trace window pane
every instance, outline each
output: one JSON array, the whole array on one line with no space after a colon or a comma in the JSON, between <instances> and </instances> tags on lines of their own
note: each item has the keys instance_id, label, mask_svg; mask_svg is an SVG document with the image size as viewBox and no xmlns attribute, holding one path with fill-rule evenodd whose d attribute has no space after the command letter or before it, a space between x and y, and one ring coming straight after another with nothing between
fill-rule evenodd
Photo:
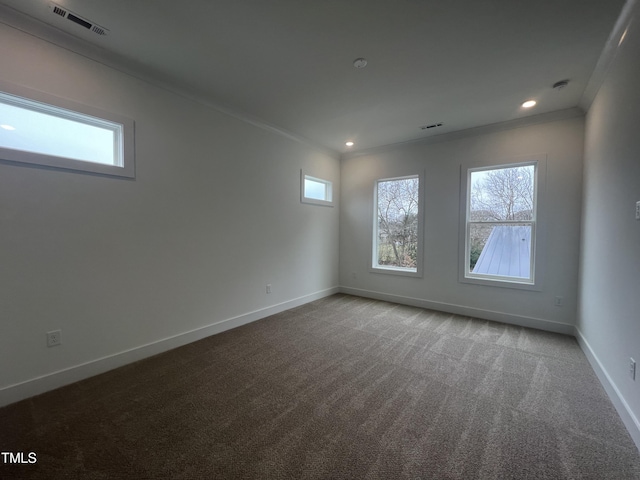
<instances>
[{"instance_id":1,"label":"window pane","mask_svg":"<svg viewBox=\"0 0 640 480\"><path fill-rule=\"evenodd\" d=\"M46 113L29 108L6 103L0 100L0 147L94 163L121 166L120 154L117 150L117 135L120 131L121 125L101 120L96 120L101 126L86 123L68 118L64 118L66 111L59 109L61 117L54 114L55 107L41 105L53 113ZM35 105L37 102L27 102ZM77 117L82 115L73 113ZM91 122L90 117L86 121Z\"/></svg>"},{"instance_id":2,"label":"window pane","mask_svg":"<svg viewBox=\"0 0 640 480\"><path fill-rule=\"evenodd\" d=\"M324 200L331 201L327 197L327 185L322 182L310 179L311 178L306 177L304 181L304 196L311 199Z\"/></svg>"},{"instance_id":3,"label":"window pane","mask_svg":"<svg viewBox=\"0 0 640 480\"><path fill-rule=\"evenodd\" d=\"M504 224L500 225L480 224L471 224L470 228L469 249L470 272L474 274L511 277L527 279L531 278L531 240L532 228L531 224Z\"/></svg>"},{"instance_id":4,"label":"window pane","mask_svg":"<svg viewBox=\"0 0 640 480\"><path fill-rule=\"evenodd\" d=\"M488 170L472 171L470 177L470 216L468 220L473 222L496 221L521 221L534 220L534 177L535 167L531 165L519 167L512 167Z\"/></svg>"},{"instance_id":5,"label":"window pane","mask_svg":"<svg viewBox=\"0 0 640 480\"><path fill-rule=\"evenodd\" d=\"M301 169L300 173L301 177L300 190L300 199L302 203L333 207L333 185L331 181L307 175Z\"/></svg>"},{"instance_id":6,"label":"window pane","mask_svg":"<svg viewBox=\"0 0 640 480\"><path fill-rule=\"evenodd\" d=\"M418 239L418 213L419 191L419 179L415 177L395 180L379 181L377 185L377 239L376 252L377 266L405 268L415 271L417 267Z\"/></svg>"}]
</instances>

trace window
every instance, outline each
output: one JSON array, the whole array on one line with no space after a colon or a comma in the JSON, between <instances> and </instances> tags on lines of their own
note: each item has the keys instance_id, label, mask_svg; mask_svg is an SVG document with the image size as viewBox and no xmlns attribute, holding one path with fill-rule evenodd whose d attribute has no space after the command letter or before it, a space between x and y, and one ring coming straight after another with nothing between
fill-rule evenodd
<instances>
[{"instance_id":1,"label":"window","mask_svg":"<svg viewBox=\"0 0 640 480\"><path fill-rule=\"evenodd\" d=\"M312 204L329 206L333 206L333 199L332 182L307 175L301 170L301 202Z\"/></svg>"},{"instance_id":2,"label":"window","mask_svg":"<svg viewBox=\"0 0 640 480\"><path fill-rule=\"evenodd\" d=\"M127 177L135 177L133 146L133 121L125 118L42 93L16 86L6 87L2 84L4 92L0 91L0 159L4 160Z\"/></svg>"},{"instance_id":3,"label":"window","mask_svg":"<svg viewBox=\"0 0 640 480\"><path fill-rule=\"evenodd\" d=\"M536 248L538 205L539 171L544 162L533 160L529 157L528 161L466 169L465 210L463 272L464 279L485 282L501 282L509 284L526 286L536 284Z\"/></svg>"},{"instance_id":4,"label":"window","mask_svg":"<svg viewBox=\"0 0 640 480\"><path fill-rule=\"evenodd\" d=\"M375 186L375 198L374 227L372 261L372 271L414 276L421 276L421 212L420 205L422 196L420 176L415 176L377 180Z\"/></svg>"}]
</instances>

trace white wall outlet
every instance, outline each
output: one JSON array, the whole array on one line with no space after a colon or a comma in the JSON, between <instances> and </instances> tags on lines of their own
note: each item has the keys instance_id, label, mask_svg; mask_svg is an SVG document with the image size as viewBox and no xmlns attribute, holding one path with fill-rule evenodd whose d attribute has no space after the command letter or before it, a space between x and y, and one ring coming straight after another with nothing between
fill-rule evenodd
<instances>
[{"instance_id":1,"label":"white wall outlet","mask_svg":"<svg viewBox=\"0 0 640 480\"><path fill-rule=\"evenodd\" d=\"M554 299L554 305L559 307L564 305L564 298L561 296L556 296Z\"/></svg>"},{"instance_id":2,"label":"white wall outlet","mask_svg":"<svg viewBox=\"0 0 640 480\"><path fill-rule=\"evenodd\" d=\"M61 344L61 330L54 330L56 331L51 331L46 333L47 342L47 346L50 347L57 346Z\"/></svg>"},{"instance_id":3,"label":"white wall outlet","mask_svg":"<svg viewBox=\"0 0 640 480\"><path fill-rule=\"evenodd\" d=\"M636 205L635 216L636 220L640 220L640 201L638 201L637 203L636 201Z\"/></svg>"},{"instance_id":4,"label":"white wall outlet","mask_svg":"<svg viewBox=\"0 0 640 480\"><path fill-rule=\"evenodd\" d=\"M267 284L266 287L266 292L267 294L271 294L271 284Z\"/></svg>"},{"instance_id":5,"label":"white wall outlet","mask_svg":"<svg viewBox=\"0 0 640 480\"><path fill-rule=\"evenodd\" d=\"M630 358L629 365L629 374L631 378L631 379L635 381L636 373L636 363L634 359L632 358Z\"/></svg>"}]
</instances>

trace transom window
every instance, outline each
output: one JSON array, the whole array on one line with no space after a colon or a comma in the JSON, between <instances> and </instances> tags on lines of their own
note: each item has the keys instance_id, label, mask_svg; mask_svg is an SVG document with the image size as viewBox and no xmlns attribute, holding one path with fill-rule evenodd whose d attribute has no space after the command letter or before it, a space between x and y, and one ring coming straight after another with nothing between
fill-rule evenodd
<instances>
[{"instance_id":1,"label":"transom window","mask_svg":"<svg viewBox=\"0 0 640 480\"><path fill-rule=\"evenodd\" d=\"M9 92L0 92L0 159L5 160L128 177L134 177L133 150L133 121L125 118L39 92L12 85Z\"/></svg>"},{"instance_id":2,"label":"transom window","mask_svg":"<svg viewBox=\"0 0 640 480\"><path fill-rule=\"evenodd\" d=\"M301 170L301 202L320 205L333 206L333 185L331 181L307 175Z\"/></svg>"}]
</instances>

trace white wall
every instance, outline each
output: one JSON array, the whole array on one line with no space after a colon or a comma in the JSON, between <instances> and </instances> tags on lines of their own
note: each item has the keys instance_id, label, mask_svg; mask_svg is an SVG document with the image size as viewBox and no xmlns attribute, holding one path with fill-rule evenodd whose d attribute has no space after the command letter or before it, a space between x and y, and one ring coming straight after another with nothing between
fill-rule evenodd
<instances>
[{"instance_id":1,"label":"white wall","mask_svg":"<svg viewBox=\"0 0 640 480\"><path fill-rule=\"evenodd\" d=\"M300 170L333 181L339 193L339 160L283 136L275 134L0 23L0 79L134 118L136 125L136 177L134 181L0 162L0 405L222 329L212 327L154 347L140 347L233 318L228 327L328 293L338 285L338 245L339 201L334 208L300 204ZM47 349L45 332L61 328L63 345ZM273 294L266 295L265 284L272 284ZM111 356L129 351L118 360Z\"/></svg>"},{"instance_id":2,"label":"white wall","mask_svg":"<svg viewBox=\"0 0 640 480\"><path fill-rule=\"evenodd\" d=\"M635 203L640 200L640 28L638 24L640 9L636 6L631 26L587 115L585 154L580 296L578 314L578 335L587 353L591 353L594 367L600 375L617 405L636 442L640 447L640 369L636 381L632 381L628 373L629 357L640 362L640 221L635 220Z\"/></svg>"},{"instance_id":3,"label":"white wall","mask_svg":"<svg viewBox=\"0 0 640 480\"><path fill-rule=\"evenodd\" d=\"M341 172L342 192L342 206L340 226L340 283L350 292L481 317L573 334L576 307L579 240L584 117L580 116L499 131L489 128L479 129L468 136L435 143L416 143L383 150L377 153L343 159ZM547 153L547 209L539 215L547 230L541 233L547 246L543 261L544 275L541 291L528 291L458 282L459 243L460 162L512 158L516 156ZM373 216L373 186L376 179L415 174L425 170L425 220L424 224L425 254L423 278L409 278L369 272ZM556 295L564 297L564 307L553 306Z\"/></svg>"}]
</instances>

